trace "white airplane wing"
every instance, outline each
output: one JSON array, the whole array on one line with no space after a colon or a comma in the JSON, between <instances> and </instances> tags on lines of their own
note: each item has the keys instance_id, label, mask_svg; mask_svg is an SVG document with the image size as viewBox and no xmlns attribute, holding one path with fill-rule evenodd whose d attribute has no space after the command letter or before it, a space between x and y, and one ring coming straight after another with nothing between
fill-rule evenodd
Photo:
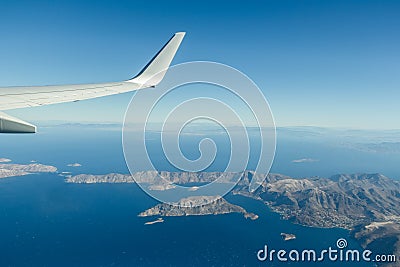
<instances>
[{"instance_id":1,"label":"white airplane wing","mask_svg":"<svg viewBox=\"0 0 400 267\"><path fill-rule=\"evenodd\" d=\"M12 87L6 87L0 88L0 110L4 110L39 106L67 102L71 102L122 93L156 86L162 80L182 41L185 34L184 32L174 33L174 35L143 69L138 75L129 80L118 82L91 84L51 86ZM0 133L36 133L36 128L34 125L0 112Z\"/></svg>"}]
</instances>

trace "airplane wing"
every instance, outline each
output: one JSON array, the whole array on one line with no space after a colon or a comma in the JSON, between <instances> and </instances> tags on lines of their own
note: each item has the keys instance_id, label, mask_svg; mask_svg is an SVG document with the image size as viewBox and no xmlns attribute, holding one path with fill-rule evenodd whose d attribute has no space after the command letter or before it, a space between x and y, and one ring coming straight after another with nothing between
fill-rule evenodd
<instances>
[{"instance_id":1,"label":"airplane wing","mask_svg":"<svg viewBox=\"0 0 400 267\"><path fill-rule=\"evenodd\" d=\"M143 69L138 75L131 79L125 81L117 82L93 84L65 85L57 86L42 86L20 87L6 87L0 88L0 110L4 110L39 106L67 102L71 102L122 93L156 86L162 80L182 41L185 34L184 32L179 32L174 34L171 38ZM0 133L36 133L36 128L34 125L0 112Z\"/></svg>"}]
</instances>

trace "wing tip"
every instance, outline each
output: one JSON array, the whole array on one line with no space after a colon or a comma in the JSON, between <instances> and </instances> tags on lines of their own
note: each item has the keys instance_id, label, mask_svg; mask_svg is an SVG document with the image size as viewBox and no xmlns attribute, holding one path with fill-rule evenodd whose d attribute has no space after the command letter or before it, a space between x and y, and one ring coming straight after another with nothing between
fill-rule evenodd
<instances>
[{"instance_id":1,"label":"wing tip","mask_svg":"<svg viewBox=\"0 0 400 267\"><path fill-rule=\"evenodd\" d=\"M187 32L176 32L161 49L138 74L133 78L127 81L144 85L153 86L158 84L162 80L174 57L186 33Z\"/></svg>"}]
</instances>

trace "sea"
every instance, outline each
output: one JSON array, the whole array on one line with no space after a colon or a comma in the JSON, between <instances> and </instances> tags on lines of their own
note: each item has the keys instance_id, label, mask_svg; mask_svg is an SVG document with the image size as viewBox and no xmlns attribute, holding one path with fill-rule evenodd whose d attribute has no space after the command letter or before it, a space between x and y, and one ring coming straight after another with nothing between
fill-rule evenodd
<instances>
[{"instance_id":1,"label":"sea","mask_svg":"<svg viewBox=\"0 0 400 267\"><path fill-rule=\"evenodd\" d=\"M0 266L374 266L365 262L281 262L276 259L262 262L257 259L257 252L267 245L269 249L299 250L312 249L317 251L336 247L337 239L347 239L347 248L363 250L345 229L326 229L300 226L284 220L259 201L236 195L227 195L226 199L230 202L241 206L260 217L256 220L245 219L241 214L175 217L166 217L162 223L144 225L149 221L158 219L137 217L139 213L157 204L156 200L149 196L134 184L65 184L64 177L57 174L40 174L0 179ZM12 159L12 163L27 164L34 162L56 166L60 173L83 174L128 173L121 144L121 130L119 126L83 125L43 126L36 135L3 135L0 139L0 157ZM277 151L272 171L296 177L317 176L327 177L339 173L379 172L396 179L400 176L394 165L400 158L399 153L370 151L370 140L366 141L368 149L359 148L361 144L351 145L352 139L346 134L336 138L322 138L314 129L281 129L278 133ZM281 233L296 234L296 239L288 241L282 240ZM185 140L183 144L190 145L198 141L198 135ZM160 168L175 170L171 165L160 163ZM212 166L208 171L218 171L222 166ZM80 163L80 167L67 166L72 163ZM287 138L295 133L298 138ZM189 156L195 157L198 150ZM313 138L304 138L304 136L317 136ZM155 155L155 161L162 162ZM305 131L315 134L308 135Z\"/></svg>"}]
</instances>

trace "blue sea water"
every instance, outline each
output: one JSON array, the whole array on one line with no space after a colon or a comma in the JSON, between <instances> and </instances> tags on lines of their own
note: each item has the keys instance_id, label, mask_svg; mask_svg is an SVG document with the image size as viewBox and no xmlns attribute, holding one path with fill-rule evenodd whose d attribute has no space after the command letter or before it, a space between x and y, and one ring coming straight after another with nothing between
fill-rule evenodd
<instances>
[{"instance_id":1,"label":"blue sea water","mask_svg":"<svg viewBox=\"0 0 400 267\"><path fill-rule=\"evenodd\" d=\"M369 266L365 264L324 262L317 264L303 263L257 262L256 252L266 245L274 249L311 249L320 250L335 246L337 238L347 238L349 248L361 249L355 241L349 237L348 231L341 229L322 229L299 226L283 220L260 202L240 196L227 196L228 201L242 206L261 217L253 222L238 214L232 214L216 216L167 217L163 223L148 225L143 223L156 218L138 218L138 213L158 203L133 184L67 184L58 174L34 174L21 177L0 179L0 266L287 266ZM58 167L59 171L69 171L75 174L80 173L102 174L113 172L128 173L122 153L120 132L111 130L71 128L46 128L36 135L6 135L0 140L1 156L12 159L16 163L28 163L32 160ZM277 159L273 171L295 176L334 174L338 172L355 172L363 167L356 163L353 170L348 163L343 169L339 169L342 162L341 153L356 158L360 152L338 146L338 151L329 150L323 153L326 143L310 148L307 142L303 144L293 141L293 145L289 143L278 144ZM393 171L391 165L373 165L376 155L365 154L361 156L370 160L364 163L367 170ZM303 166L293 165L291 160L301 157L316 157L330 159L330 165L323 160ZM298 239L284 242L280 236L281 232L296 234ZM83 167L67 167L68 163L79 162Z\"/></svg>"},{"instance_id":2,"label":"blue sea water","mask_svg":"<svg viewBox=\"0 0 400 267\"><path fill-rule=\"evenodd\" d=\"M259 264L255 253L266 244L277 249L284 248L288 249L309 247L317 249L335 245L336 240L342 237L347 238L351 247L358 248L357 244L349 238L347 231L339 229L321 229L304 227L281 221L278 215L271 212L260 202L238 196L229 196L228 200L258 214L260 218L254 221L248 220L239 214L212 216L165 218L165 222L152 225L144 225L144 223L155 218L139 218L136 214L158 203L133 184L65 184L62 177L52 174L41 174L0 180L0 237L0 266L209 266L254 266ZM280 236L281 231L297 234L297 240L285 242ZM280 266L275 263L267 266ZM297 266L310 266L304 263ZM334 266L326 263L324 266Z\"/></svg>"}]
</instances>

